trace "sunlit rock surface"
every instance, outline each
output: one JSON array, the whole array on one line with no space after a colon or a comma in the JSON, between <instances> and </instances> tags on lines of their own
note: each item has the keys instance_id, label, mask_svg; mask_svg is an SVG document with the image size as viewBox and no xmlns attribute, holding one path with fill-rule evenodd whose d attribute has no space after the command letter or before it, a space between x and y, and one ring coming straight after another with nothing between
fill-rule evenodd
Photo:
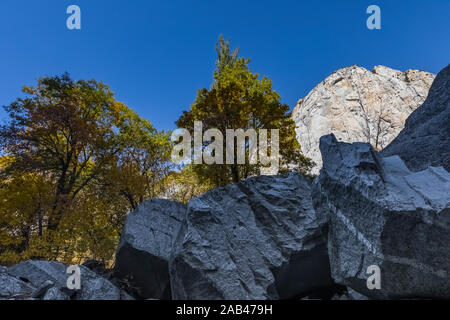
<instances>
[{"instance_id":1,"label":"sunlit rock surface","mask_svg":"<svg viewBox=\"0 0 450 320\"><path fill-rule=\"evenodd\" d=\"M122 233L116 256L115 269L120 277L128 279L132 286L136 287L140 296L144 298L165 299L170 299L171 295L168 262L172 248L173 242L178 233L182 223L184 223L186 208L184 204L172 201L160 199L153 199L143 203L133 212L128 215L125 226Z\"/></svg>"},{"instance_id":2,"label":"sunlit rock surface","mask_svg":"<svg viewBox=\"0 0 450 320\"><path fill-rule=\"evenodd\" d=\"M329 219L329 235L328 246L332 275L336 281L372 298L450 298L450 174L442 167L429 167L425 170L411 173L399 156L381 158L369 144L359 143L350 144L338 142L333 134L321 138L320 146L324 162L320 175L314 182L313 201L317 213L325 214L324 219ZM381 290L369 290L366 282L369 276L366 272L371 265L377 265L381 271Z\"/></svg>"},{"instance_id":3,"label":"sunlit rock surface","mask_svg":"<svg viewBox=\"0 0 450 320\"><path fill-rule=\"evenodd\" d=\"M276 299L302 296L319 289L331 288L334 284L330 276L329 264L323 231L326 221L317 217L312 207L310 191L310 181L298 174L293 173L288 175L276 176L259 176L222 188L218 188L190 201L188 205L187 221L177 238L170 261L170 270L173 299Z\"/></svg>"},{"instance_id":4,"label":"sunlit rock surface","mask_svg":"<svg viewBox=\"0 0 450 320\"><path fill-rule=\"evenodd\" d=\"M315 87L306 97L300 100L294 108L292 116L298 127L296 131L298 140L305 155L318 164L311 172L317 175L322 165L322 160L319 148L319 138L333 132L338 141L349 142L366 142L370 143L379 150L387 146L403 128L407 117L419 106L424 102L434 78L433 74L417 70L410 70L403 72L383 66L377 66L371 71L356 65L340 69L329 76Z\"/></svg>"}]
</instances>

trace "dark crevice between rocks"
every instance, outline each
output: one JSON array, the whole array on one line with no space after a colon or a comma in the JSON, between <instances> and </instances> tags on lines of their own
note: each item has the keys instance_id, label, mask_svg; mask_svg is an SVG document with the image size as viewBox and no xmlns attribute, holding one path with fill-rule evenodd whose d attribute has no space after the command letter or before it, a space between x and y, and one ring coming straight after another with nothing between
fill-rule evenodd
<instances>
[{"instance_id":1,"label":"dark crevice between rocks","mask_svg":"<svg viewBox=\"0 0 450 320\"><path fill-rule=\"evenodd\" d=\"M156 256L151 256L132 247L127 244L122 249L117 252L117 256L121 257L115 261L121 261L120 265L116 265L113 273L111 277L111 281L116 283L125 291L136 299L146 299L153 298L157 299L170 300L172 297L169 277L168 262ZM135 268L138 264L139 268Z\"/></svg>"},{"instance_id":2,"label":"dark crevice between rocks","mask_svg":"<svg viewBox=\"0 0 450 320\"><path fill-rule=\"evenodd\" d=\"M311 250L294 253L288 262L283 263L280 267L271 269L275 279L275 287L280 299L285 300L295 299L296 300L306 297L317 299L330 299L334 296L343 294L347 288L335 283L331 276L330 266L327 249L327 245L325 243L312 248Z\"/></svg>"}]
</instances>

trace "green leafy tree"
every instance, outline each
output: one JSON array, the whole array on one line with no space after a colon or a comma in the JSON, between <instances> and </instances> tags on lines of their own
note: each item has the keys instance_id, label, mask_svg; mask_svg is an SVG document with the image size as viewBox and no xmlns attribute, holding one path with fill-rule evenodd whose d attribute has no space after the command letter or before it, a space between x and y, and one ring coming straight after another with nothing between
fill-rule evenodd
<instances>
[{"instance_id":1,"label":"green leafy tree","mask_svg":"<svg viewBox=\"0 0 450 320\"><path fill-rule=\"evenodd\" d=\"M139 204L148 198L154 198L160 195L164 191L162 181L169 173L173 169L173 164L170 160L171 156L172 144L170 140L170 132L157 131L148 120L143 119L133 112L126 116L126 120L120 123L120 144L121 148L117 160L114 165L109 168L101 178L101 183L109 195L124 197L127 201L130 209L136 209Z\"/></svg>"},{"instance_id":2,"label":"green leafy tree","mask_svg":"<svg viewBox=\"0 0 450 320\"><path fill-rule=\"evenodd\" d=\"M273 89L271 80L251 71L249 67L250 60L237 57L238 50L230 50L229 42L220 37L217 47L218 57L217 68L214 72L214 80L210 89L205 88L198 91L196 99L189 111L184 111L182 116L176 121L177 127L189 130L193 138L194 121L202 121L204 131L213 128L219 129L223 136L226 137L226 129L254 129L259 135L260 129L279 129L280 167L281 171L297 170L305 172L311 167L311 160L302 155L300 146L296 139L295 130L295 123L291 118L288 105L281 103L279 94ZM234 164L195 165L194 169L197 174L204 179L208 179L211 184L217 186L222 186L232 182L237 182L250 176L259 174L261 165L249 164L249 144L246 143L246 164L237 164L235 151L235 159ZM225 158L226 147L224 151L224 160Z\"/></svg>"},{"instance_id":3,"label":"green leafy tree","mask_svg":"<svg viewBox=\"0 0 450 320\"><path fill-rule=\"evenodd\" d=\"M79 192L98 176L120 150L115 129L122 114L127 108L122 104L114 100L113 94L107 86L94 80L75 82L66 74L60 77L48 77L39 79L36 87L24 87L23 91L28 97L19 99L6 108L11 120L9 124L1 128L0 133L4 150L15 159L7 169L7 172L14 171L33 172L52 176L56 182L56 192L48 224L49 228L53 230L57 228L65 207L69 206Z\"/></svg>"},{"instance_id":4,"label":"green leafy tree","mask_svg":"<svg viewBox=\"0 0 450 320\"><path fill-rule=\"evenodd\" d=\"M162 182L171 169L170 156L171 144L168 132L158 132L148 121L141 118L124 104L115 100L114 95L107 85L96 81L73 81L67 73L62 76L39 78L36 87L23 87L24 96L5 108L10 116L9 122L0 128L0 146L4 155L0 161L0 262L11 263L30 258L57 259L69 262L95 257L104 261L111 259L127 213L147 198L156 196L162 192Z\"/></svg>"},{"instance_id":5,"label":"green leafy tree","mask_svg":"<svg viewBox=\"0 0 450 320\"><path fill-rule=\"evenodd\" d=\"M198 196L204 193L213 187L208 180L203 179L197 175L194 169L194 165L190 164L185 166L179 171L172 171L164 180L164 191L163 196L166 198L184 203L186 203L193 198Z\"/></svg>"},{"instance_id":6,"label":"green leafy tree","mask_svg":"<svg viewBox=\"0 0 450 320\"><path fill-rule=\"evenodd\" d=\"M54 187L49 179L41 175L31 173L27 174L21 174L15 173L6 180L1 180L0 191L0 262L8 264L16 263L24 258L31 258L30 252L27 251L35 236L42 237L45 231L46 218L45 214L50 208Z\"/></svg>"},{"instance_id":7,"label":"green leafy tree","mask_svg":"<svg viewBox=\"0 0 450 320\"><path fill-rule=\"evenodd\" d=\"M239 48L233 49L230 48L230 40L224 40L223 35L220 35L218 41L216 45L216 50L218 57L216 64L216 73L219 74L223 72L227 66L234 66L237 60L238 60Z\"/></svg>"}]
</instances>

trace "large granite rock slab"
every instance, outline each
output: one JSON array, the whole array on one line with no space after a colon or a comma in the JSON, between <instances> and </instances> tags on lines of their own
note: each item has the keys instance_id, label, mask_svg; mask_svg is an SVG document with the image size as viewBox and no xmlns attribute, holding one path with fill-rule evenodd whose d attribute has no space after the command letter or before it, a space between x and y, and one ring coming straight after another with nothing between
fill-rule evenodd
<instances>
[{"instance_id":1,"label":"large granite rock slab","mask_svg":"<svg viewBox=\"0 0 450 320\"><path fill-rule=\"evenodd\" d=\"M402 298L450 298L450 174L443 167L430 167L420 172L411 172L399 156L381 158L369 144L361 143L348 144L338 142L333 134L321 138L320 147L324 163L320 176L315 181L313 189L313 200L316 211L330 220L328 243L332 276L339 283L347 286L371 298L395 299ZM368 290L368 266L377 265L381 271L381 289Z\"/></svg>"},{"instance_id":2,"label":"large granite rock slab","mask_svg":"<svg viewBox=\"0 0 450 320\"><path fill-rule=\"evenodd\" d=\"M141 204L138 209L128 215L124 229L117 250L116 256L115 269L119 277L126 278L133 287L137 289L139 296L146 299L150 298L159 299L170 299L172 295L170 283L168 262L172 248L173 242L185 218L186 208L184 204L172 201L160 199L152 199Z\"/></svg>"},{"instance_id":3,"label":"large granite rock slab","mask_svg":"<svg viewBox=\"0 0 450 320\"><path fill-rule=\"evenodd\" d=\"M188 205L186 221L177 237L170 260L170 270L173 299L271 299L301 297L318 290L334 287L334 283L331 279L324 232L326 221L318 217L313 210L310 192L311 182L299 174L294 173L280 176L259 176L222 188L218 188L190 201Z\"/></svg>"},{"instance_id":4,"label":"large granite rock slab","mask_svg":"<svg viewBox=\"0 0 450 320\"><path fill-rule=\"evenodd\" d=\"M297 125L296 133L303 153L317 164L312 170L313 175L318 173L322 165L322 160L319 148L319 139L324 135L334 133L338 141L347 142L365 142L370 143L378 149L383 149L394 139L403 128L407 117L424 102L434 78L433 74L424 71L414 70L408 70L404 72L383 66L375 66L372 71L355 65L338 70L326 78L310 91L307 96L298 101L291 116Z\"/></svg>"},{"instance_id":5,"label":"large granite rock slab","mask_svg":"<svg viewBox=\"0 0 450 320\"><path fill-rule=\"evenodd\" d=\"M400 133L397 138L382 151L382 156L398 155L403 159L410 170L415 171L423 170L430 166L442 166L448 171L450 171L450 64L438 74L430 90L427 98L423 105L412 113L406 122L405 128Z\"/></svg>"}]
</instances>

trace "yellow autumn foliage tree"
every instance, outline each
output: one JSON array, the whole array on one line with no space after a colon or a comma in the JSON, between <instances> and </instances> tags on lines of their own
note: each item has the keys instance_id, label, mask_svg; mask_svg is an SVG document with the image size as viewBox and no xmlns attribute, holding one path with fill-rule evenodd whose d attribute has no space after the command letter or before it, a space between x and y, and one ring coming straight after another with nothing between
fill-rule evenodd
<instances>
[{"instance_id":1,"label":"yellow autumn foliage tree","mask_svg":"<svg viewBox=\"0 0 450 320\"><path fill-rule=\"evenodd\" d=\"M158 196L161 191L162 182L171 170L170 155L171 145L169 132L159 132L146 120L139 117L134 111L115 99L113 94L107 85L96 81L72 80L67 73L62 76L39 78L36 87L24 87L25 98L19 98L5 109L10 117L8 123L0 127L0 146L1 150L0 175L0 264L12 264L25 259L59 260L68 263L78 263L93 258L106 263L111 262L127 213L148 198Z\"/></svg>"}]
</instances>

